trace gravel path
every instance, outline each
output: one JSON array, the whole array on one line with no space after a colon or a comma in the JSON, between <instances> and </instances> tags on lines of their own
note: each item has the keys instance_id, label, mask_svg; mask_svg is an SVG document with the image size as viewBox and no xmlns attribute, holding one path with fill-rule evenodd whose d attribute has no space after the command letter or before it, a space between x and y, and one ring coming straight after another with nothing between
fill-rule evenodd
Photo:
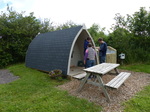
<instances>
[{"instance_id":1,"label":"gravel path","mask_svg":"<svg viewBox=\"0 0 150 112\"><path fill-rule=\"evenodd\" d=\"M13 74L8 71L10 70L0 70L0 84L3 84L11 82L18 79L19 77L18 76L14 76Z\"/></svg>"},{"instance_id":2,"label":"gravel path","mask_svg":"<svg viewBox=\"0 0 150 112\"><path fill-rule=\"evenodd\" d=\"M102 106L103 108L103 112L122 112L124 107L123 108L122 103L128 100L133 97L136 93L142 90L143 88L144 87L150 84L150 74L138 72L134 72L123 70L119 70L120 72L123 71L130 72L132 75L126 80L125 85L123 85L117 90L107 89L111 99L111 103L107 103L106 100L106 99L103 95L101 90L97 87L87 84L84 87L80 93L77 93L76 91L79 86L80 81L79 81L75 79L69 82L59 86L57 87L64 90L66 90L72 95L89 100L90 102L94 102L94 103ZM108 74L104 76L103 75L103 79L104 83L106 83L111 80L114 76L112 75L108 75Z\"/></svg>"}]
</instances>

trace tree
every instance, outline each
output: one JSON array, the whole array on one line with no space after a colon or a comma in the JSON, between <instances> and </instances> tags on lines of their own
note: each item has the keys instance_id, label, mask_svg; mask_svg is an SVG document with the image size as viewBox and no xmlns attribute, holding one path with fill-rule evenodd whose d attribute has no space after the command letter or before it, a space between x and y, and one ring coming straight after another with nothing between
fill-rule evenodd
<instances>
[{"instance_id":1,"label":"tree","mask_svg":"<svg viewBox=\"0 0 150 112\"><path fill-rule=\"evenodd\" d=\"M25 12L18 13L8 6L7 8L7 12L1 12L0 17L0 36L2 36L2 38L0 40L0 67L5 66L11 63L14 63L24 61L25 56L26 52L27 49L29 44L33 38L37 35L40 30L40 24L39 20L34 17L34 13L31 13L27 16L25 16Z\"/></svg>"},{"instance_id":2,"label":"tree","mask_svg":"<svg viewBox=\"0 0 150 112\"><path fill-rule=\"evenodd\" d=\"M35 17L33 12L28 15L25 15L25 12L18 13L8 6L7 8L7 12L1 12L0 17L0 68L1 68L13 63L24 62L27 49L30 43L34 37L40 33L51 32L49 31L59 30L72 27L77 26L76 24L72 22L68 22L56 27L54 27L52 22L48 19L40 20Z\"/></svg>"},{"instance_id":3,"label":"tree","mask_svg":"<svg viewBox=\"0 0 150 112\"><path fill-rule=\"evenodd\" d=\"M79 26L77 24L71 21L69 21L65 23L55 27L55 30L60 30L69 28Z\"/></svg>"},{"instance_id":4,"label":"tree","mask_svg":"<svg viewBox=\"0 0 150 112\"><path fill-rule=\"evenodd\" d=\"M105 32L105 28L100 28L100 26L96 24L93 24L88 30L92 37L93 37L94 41L96 44L97 45L99 45L98 40L100 37L106 39L107 41L107 35L105 35L104 30Z\"/></svg>"},{"instance_id":5,"label":"tree","mask_svg":"<svg viewBox=\"0 0 150 112\"><path fill-rule=\"evenodd\" d=\"M141 47L146 50L147 50L147 47L149 47L150 41L150 12L146 11L145 8L142 7L139 12L136 12L132 15L134 16L129 16L130 18L130 22L131 20L130 27L129 25L131 31L133 32L134 36L135 44Z\"/></svg>"},{"instance_id":6,"label":"tree","mask_svg":"<svg viewBox=\"0 0 150 112\"><path fill-rule=\"evenodd\" d=\"M49 21L51 20L49 19L44 19L43 21L39 21L41 22L40 33L43 33L50 32L55 30L53 26L53 23Z\"/></svg>"},{"instance_id":7,"label":"tree","mask_svg":"<svg viewBox=\"0 0 150 112\"><path fill-rule=\"evenodd\" d=\"M136 12L132 15L127 15L126 17L121 15L122 14L116 14L115 21L116 19L116 22L112 28L113 32L109 35L109 42L112 46L116 47L119 53L123 51L124 52L126 53L127 57L126 61L129 63L138 62L147 62L150 58L150 50L149 46L150 42L150 12L146 10L142 6L139 11Z\"/></svg>"}]
</instances>

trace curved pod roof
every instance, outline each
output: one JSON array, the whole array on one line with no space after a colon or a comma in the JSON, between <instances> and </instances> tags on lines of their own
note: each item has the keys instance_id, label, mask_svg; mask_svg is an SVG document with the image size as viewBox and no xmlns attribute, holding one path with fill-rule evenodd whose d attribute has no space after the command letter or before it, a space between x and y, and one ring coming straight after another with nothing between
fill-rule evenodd
<instances>
[{"instance_id":1,"label":"curved pod roof","mask_svg":"<svg viewBox=\"0 0 150 112\"><path fill-rule=\"evenodd\" d=\"M71 28L62 30L51 32L40 34L33 39L28 48L25 61L26 62L26 66L32 68L48 72L55 69L61 69L63 72L63 74L68 74L70 70L70 64L72 51L76 41L82 31L85 31L89 37L90 35L83 25Z\"/></svg>"}]
</instances>

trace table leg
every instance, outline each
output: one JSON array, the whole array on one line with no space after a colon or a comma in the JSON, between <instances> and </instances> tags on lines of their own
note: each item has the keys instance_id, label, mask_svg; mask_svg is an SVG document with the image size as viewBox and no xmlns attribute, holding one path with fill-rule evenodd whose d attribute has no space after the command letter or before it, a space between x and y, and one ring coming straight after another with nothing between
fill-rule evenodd
<instances>
[{"instance_id":1,"label":"table leg","mask_svg":"<svg viewBox=\"0 0 150 112\"><path fill-rule=\"evenodd\" d=\"M119 72L117 68L114 69L117 74L119 74Z\"/></svg>"},{"instance_id":2,"label":"table leg","mask_svg":"<svg viewBox=\"0 0 150 112\"><path fill-rule=\"evenodd\" d=\"M79 86L79 90L78 88L77 92L80 92L83 87L87 81L91 73L87 73L86 77L82 80Z\"/></svg>"},{"instance_id":3,"label":"table leg","mask_svg":"<svg viewBox=\"0 0 150 112\"><path fill-rule=\"evenodd\" d=\"M110 102L110 99L109 94L108 94L104 84L100 76L97 75L97 78L99 82L103 92L105 96L106 97L108 102Z\"/></svg>"}]
</instances>

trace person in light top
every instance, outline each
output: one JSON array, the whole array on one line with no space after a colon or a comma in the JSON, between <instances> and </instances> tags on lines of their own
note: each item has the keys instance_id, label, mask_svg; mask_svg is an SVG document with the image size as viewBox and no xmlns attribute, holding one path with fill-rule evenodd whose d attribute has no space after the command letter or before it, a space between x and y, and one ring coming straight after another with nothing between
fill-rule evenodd
<instances>
[{"instance_id":1,"label":"person in light top","mask_svg":"<svg viewBox=\"0 0 150 112\"><path fill-rule=\"evenodd\" d=\"M93 50L92 45L93 44L89 43L87 48L85 52L84 60L85 68L87 68L91 67L95 65L95 57L96 53L94 49Z\"/></svg>"}]
</instances>

